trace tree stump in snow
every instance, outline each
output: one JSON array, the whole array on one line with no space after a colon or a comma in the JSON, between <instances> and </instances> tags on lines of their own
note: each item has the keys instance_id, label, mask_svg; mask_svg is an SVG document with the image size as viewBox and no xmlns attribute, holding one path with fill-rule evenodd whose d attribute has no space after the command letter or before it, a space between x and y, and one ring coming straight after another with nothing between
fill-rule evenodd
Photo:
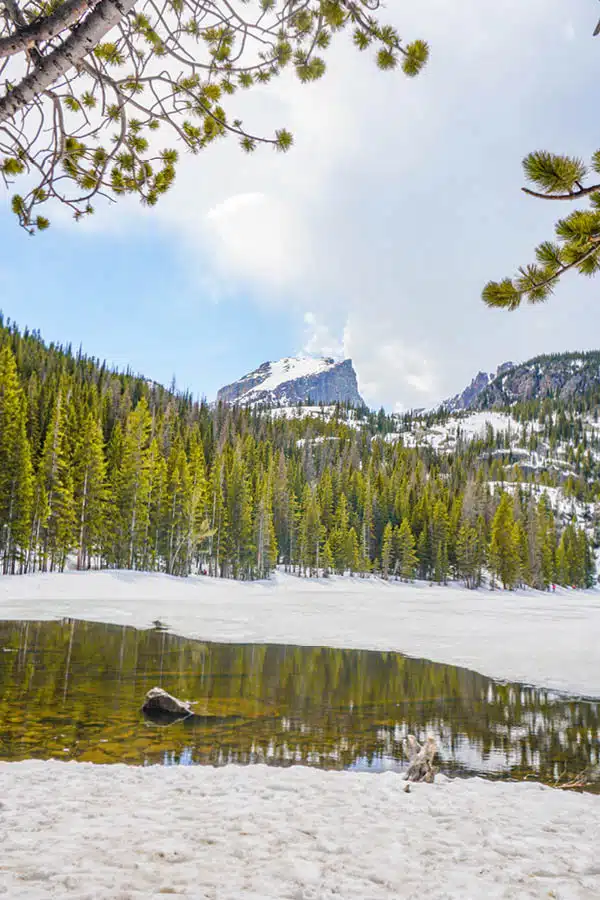
<instances>
[{"instance_id":1,"label":"tree stump in snow","mask_svg":"<svg viewBox=\"0 0 600 900\"><path fill-rule=\"evenodd\" d=\"M178 717L186 717L192 714L191 704L187 701L182 701L171 695L160 687L153 687L146 695L142 710L144 713L165 713L171 716Z\"/></svg>"},{"instance_id":2,"label":"tree stump in snow","mask_svg":"<svg viewBox=\"0 0 600 900\"><path fill-rule=\"evenodd\" d=\"M408 735L407 739L403 743L403 750L409 761L409 766L405 777L407 781L418 782L422 781L433 784L436 771L433 766L433 761L437 751L436 743L433 737L428 737L422 747L413 735Z\"/></svg>"}]
</instances>

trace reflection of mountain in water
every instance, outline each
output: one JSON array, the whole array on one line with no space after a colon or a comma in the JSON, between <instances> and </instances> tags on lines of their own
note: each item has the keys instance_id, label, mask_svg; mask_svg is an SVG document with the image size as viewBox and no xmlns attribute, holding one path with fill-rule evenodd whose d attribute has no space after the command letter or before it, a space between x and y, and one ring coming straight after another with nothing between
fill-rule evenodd
<instances>
[{"instance_id":1,"label":"reflection of mountain in water","mask_svg":"<svg viewBox=\"0 0 600 900\"><path fill-rule=\"evenodd\" d=\"M441 744L440 765L445 772L484 773L496 776L554 778L564 770L577 772L598 761L600 702L566 698L549 691L495 682L469 670L387 653L269 645L205 644L160 632L66 620L46 623L0 623L0 647L6 650L0 670L0 759L50 757L108 762L183 764L268 763L278 765L306 764L329 768L402 769L401 739L410 731L420 737L432 732ZM158 684L182 699L198 700L193 717L166 726L145 721L139 710L145 693Z\"/></svg>"}]
</instances>

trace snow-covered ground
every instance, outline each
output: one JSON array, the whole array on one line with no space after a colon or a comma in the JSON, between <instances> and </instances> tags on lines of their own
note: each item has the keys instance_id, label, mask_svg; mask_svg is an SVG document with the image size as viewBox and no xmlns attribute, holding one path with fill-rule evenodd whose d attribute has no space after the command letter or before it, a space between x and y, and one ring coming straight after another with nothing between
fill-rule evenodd
<instances>
[{"instance_id":1,"label":"snow-covered ground","mask_svg":"<svg viewBox=\"0 0 600 900\"><path fill-rule=\"evenodd\" d=\"M147 628L158 618L179 635L217 641L285 643L399 651L415 656L467 667L491 677L540 685L577 694L600 697L600 593L558 590L554 593L534 592L471 591L453 586L387 583L374 578L303 579L279 573L268 582L244 583L202 577L179 579L157 574L104 571L0 578L0 619L50 619L64 616Z\"/></svg>"},{"instance_id":2,"label":"snow-covered ground","mask_svg":"<svg viewBox=\"0 0 600 900\"><path fill-rule=\"evenodd\" d=\"M284 770L258 766L242 768L97 766L90 763L29 762L0 765L0 894L12 900L74 897L78 900L145 900L171 895L197 900L391 900L397 898L456 900L552 898L579 900L597 898L600 881L598 797L570 794L532 784L489 783L476 779L413 785L410 793L404 793L405 782L391 772L378 776L321 771L300 767Z\"/></svg>"}]
</instances>

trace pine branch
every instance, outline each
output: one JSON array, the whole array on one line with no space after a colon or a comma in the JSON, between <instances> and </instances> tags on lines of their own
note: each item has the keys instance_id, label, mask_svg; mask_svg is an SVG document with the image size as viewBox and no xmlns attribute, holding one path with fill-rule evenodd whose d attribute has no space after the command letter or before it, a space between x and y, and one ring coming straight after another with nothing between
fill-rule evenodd
<instances>
[{"instance_id":1,"label":"pine branch","mask_svg":"<svg viewBox=\"0 0 600 900\"><path fill-rule=\"evenodd\" d=\"M570 270L580 265L594 254L600 252L600 237L588 239L594 244L588 250L579 257L568 264L564 264L557 268L551 275L539 282L535 282L530 288L519 291L510 280L501 284L490 282L484 289L482 298L487 305L494 308L501 308L516 309L526 295L530 294L530 303L546 297L534 296L535 292L544 292L550 288L565 274Z\"/></svg>"},{"instance_id":2,"label":"pine branch","mask_svg":"<svg viewBox=\"0 0 600 900\"><path fill-rule=\"evenodd\" d=\"M600 191L600 183L586 188L581 187L576 191L570 192L563 194L553 194L537 192L525 187L521 188L522 192L530 196L541 199L552 200L573 200Z\"/></svg>"}]
</instances>

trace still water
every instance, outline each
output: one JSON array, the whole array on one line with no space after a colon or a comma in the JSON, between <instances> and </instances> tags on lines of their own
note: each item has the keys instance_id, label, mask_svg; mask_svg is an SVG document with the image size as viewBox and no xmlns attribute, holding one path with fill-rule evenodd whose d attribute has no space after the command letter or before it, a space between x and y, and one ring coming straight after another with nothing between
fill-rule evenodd
<instances>
[{"instance_id":1,"label":"still water","mask_svg":"<svg viewBox=\"0 0 600 900\"><path fill-rule=\"evenodd\" d=\"M466 669L409 658L397 653L289 646L205 643L173 636L158 627L146 630L69 620L46 622L0 622L0 759L54 758L102 763L157 764L188 764L265 763L284 766L295 764L376 771L405 768L401 741L406 734L435 735L440 749L438 765L447 775L482 774L492 777L531 778L552 782L563 773L578 773L600 761L600 701L565 697L547 690L497 682ZM194 717L162 727L146 720L140 710L146 692L156 684L182 699L197 701Z\"/></svg>"}]
</instances>

